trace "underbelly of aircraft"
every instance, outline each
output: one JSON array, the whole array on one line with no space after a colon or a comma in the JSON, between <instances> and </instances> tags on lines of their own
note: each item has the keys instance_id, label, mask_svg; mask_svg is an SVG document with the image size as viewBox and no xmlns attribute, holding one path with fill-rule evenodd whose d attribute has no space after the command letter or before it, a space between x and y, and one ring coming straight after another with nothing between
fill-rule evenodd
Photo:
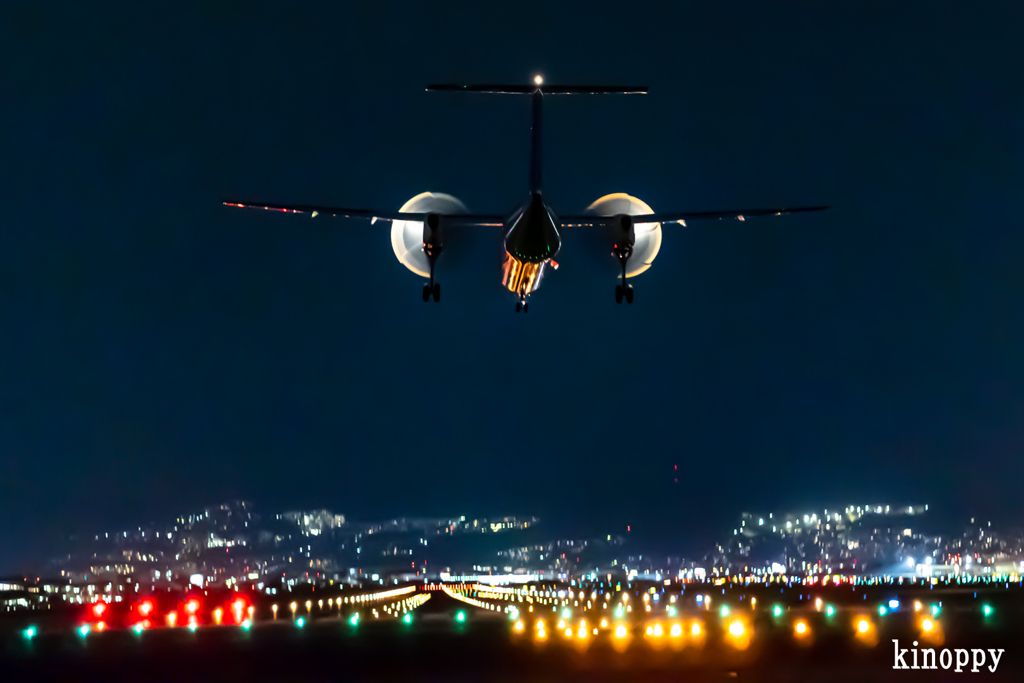
<instances>
[{"instance_id":1,"label":"underbelly of aircraft","mask_svg":"<svg viewBox=\"0 0 1024 683\"><path fill-rule=\"evenodd\" d=\"M534 262L520 261L506 251L503 268L502 284L511 292L521 297L525 297L535 291L539 286L548 266L550 259Z\"/></svg>"}]
</instances>

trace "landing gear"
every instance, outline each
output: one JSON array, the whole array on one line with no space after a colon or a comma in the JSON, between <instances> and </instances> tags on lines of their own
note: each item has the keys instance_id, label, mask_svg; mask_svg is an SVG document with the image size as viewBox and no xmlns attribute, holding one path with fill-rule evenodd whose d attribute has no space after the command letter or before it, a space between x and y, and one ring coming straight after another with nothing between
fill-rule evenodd
<instances>
[{"instance_id":1,"label":"landing gear","mask_svg":"<svg viewBox=\"0 0 1024 683\"><path fill-rule=\"evenodd\" d=\"M627 262L632 252L632 247L628 245L616 245L613 254L619 259L622 270L622 283L616 285L615 292L615 299L617 304L621 304L624 297L628 304L633 304L633 287L628 283L626 270Z\"/></svg>"},{"instance_id":2,"label":"landing gear","mask_svg":"<svg viewBox=\"0 0 1024 683\"><path fill-rule=\"evenodd\" d=\"M424 284L422 295L424 302L428 302L432 296L434 302L439 302L440 298L440 284L438 283Z\"/></svg>"},{"instance_id":3,"label":"landing gear","mask_svg":"<svg viewBox=\"0 0 1024 683\"><path fill-rule=\"evenodd\" d=\"M518 313L521 311L527 314L528 310L528 303L524 301L520 301L516 303L516 312Z\"/></svg>"},{"instance_id":4,"label":"landing gear","mask_svg":"<svg viewBox=\"0 0 1024 683\"><path fill-rule=\"evenodd\" d=\"M423 302L428 302L432 296L434 302L439 302L441 290L439 284L434 282L434 267L442 251L442 243L440 225L440 217L436 214L429 214L424 223L424 233L423 250L428 259L429 267L429 282L423 286Z\"/></svg>"}]
</instances>

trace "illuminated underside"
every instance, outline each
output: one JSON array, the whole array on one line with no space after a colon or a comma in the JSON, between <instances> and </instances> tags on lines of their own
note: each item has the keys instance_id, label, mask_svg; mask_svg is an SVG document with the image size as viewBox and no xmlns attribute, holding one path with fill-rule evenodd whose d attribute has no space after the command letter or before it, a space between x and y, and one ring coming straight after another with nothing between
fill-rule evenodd
<instances>
[{"instance_id":1,"label":"illuminated underside","mask_svg":"<svg viewBox=\"0 0 1024 683\"><path fill-rule=\"evenodd\" d=\"M532 262L521 261L506 252L503 268L502 284L510 291L520 296L525 296L535 291L539 287L548 261Z\"/></svg>"}]
</instances>

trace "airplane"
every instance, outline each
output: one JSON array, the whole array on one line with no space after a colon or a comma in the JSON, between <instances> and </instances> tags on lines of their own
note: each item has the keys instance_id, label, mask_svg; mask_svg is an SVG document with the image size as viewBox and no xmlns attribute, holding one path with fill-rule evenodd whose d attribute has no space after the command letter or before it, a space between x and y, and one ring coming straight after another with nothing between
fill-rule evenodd
<instances>
[{"instance_id":1,"label":"airplane","mask_svg":"<svg viewBox=\"0 0 1024 683\"><path fill-rule=\"evenodd\" d=\"M422 192L396 211L255 202L223 202L226 206L261 209L291 213L340 216L392 222L392 243L396 256L408 269L427 279L422 291L423 302L440 301L440 283L435 281L435 267L449 237L459 233L459 228L470 226L502 228L505 254L502 269L502 285L516 296L515 311L528 312L528 298L537 291L546 272L559 266L555 259L562 244L562 228L589 228L592 237L609 246L621 269L621 282L615 286L615 302L633 304L634 291L629 279L648 269L660 248L662 223L686 225L686 221L752 217L824 210L826 206L705 211L653 212L643 201L620 192L599 199L582 215L558 215L546 201L542 191L542 127L544 98L549 95L619 94L646 94L649 88L641 86L546 85L539 74L530 85L483 84L479 85L436 84L427 86L426 91L529 95L533 111L528 198L510 215L471 214L457 198L441 193Z\"/></svg>"}]
</instances>

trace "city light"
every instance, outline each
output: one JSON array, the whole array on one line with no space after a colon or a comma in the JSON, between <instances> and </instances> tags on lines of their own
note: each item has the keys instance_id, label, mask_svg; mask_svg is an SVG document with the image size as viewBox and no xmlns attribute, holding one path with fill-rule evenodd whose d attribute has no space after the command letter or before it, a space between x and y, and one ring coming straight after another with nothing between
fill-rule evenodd
<instances>
[{"instance_id":1,"label":"city light","mask_svg":"<svg viewBox=\"0 0 1024 683\"><path fill-rule=\"evenodd\" d=\"M412 623L412 617L411 613L405 613L402 619L404 623L408 625Z\"/></svg>"},{"instance_id":2,"label":"city light","mask_svg":"<svg viewBox=\"0 0 1024 683\"><path fill-rule=\"evenodd\" d=\"M23 631L23 635L26 639L30 640L35 637L37 631L35 627L28 627Z\"/></svg>"},{"instance_id":3,"label":"city light","mask_svg":"<svg viewBox=\"0 0 1024 683\"><path fill-rule=\"evenodd\" d=\"M773 608L773 616L778 617L782 615L783 611L782 607L776 604Z\"/></svg>"},{"instance_id":4,"label":"city light","mask_svg":"<svg viewBox=\"0 0 1024 683\"><path fill-rule=\"evenodd\" d=\"M516 632L522 632L524 629L524 623L520 620L519 620L515 622L514 628Z\"/></svg>"},{"instance_id":5,"label":"city light","mask_svg":"<svg viewBox=\"0 0 1024 683\"><path fill-rule=\"evenodd\" d=\"M745 628L742 622L738 620L735 620L730 623L729 629L729 634L734 637L739 637L743 636L745 632Z\"/></svg>"},{"instance_id":6,"label":"city light","mask_svg":"<svg viewBox=\"0 0 1024 683\"><path fill-rule=\"evenodd\" d=\"M627 634L627 630L625 626L620 624L616 627L615 632L615 637L619 639L625 638Z\"/></svg>"},{"instance_id":7,"label":"city light","mask_svg":"<svg viewBox=\"0 0 1024 683\"><path fill-rule=\"evenodd\" d=\"M694 622L691 628L691 635L695 636L699 636L702 632L702 628L700 622Z\"/></svg>"},{"instance_id":8,"label":"city light","mask_svg":"<svg viewBox=\"0 0 1024 683\"><path fill-rule=\"evenodd\" d=\"M808 626L803 620L796 622L794 629L797 635L801 636L805 635L808 631Z\"/></svg>"},{"instance_id":9,"label":"city light","mask_svg":"<svg viewBox=\"0 0 1024 683\"><path fill-rule=\"evenodd\" d=\"M295 623L298 628L303 628L305 624L305 619L302 617L300 617L296 619Z\"/></svg>"},{"instance_id":10,"label":"city light","mask_svg":"<svg viewBox=\"0 0 1024 683\"><path fill-rule=\"evenodd\" d=\"M868 632L870 628L870 623L865 619L860 619L857 624L857 628L858 632L863 634Z\"/></svg>"},{"instance_id":11,"label":"city light","mask_svg":"<svg viewBox=\"0 0 1024 683\"><path fill-rule=\"evenodd\" d=\"M931 620L926 618L922 623L922 630L926 633L930 633L934 628L934 624Z\"/></svg>"},{"instance_id":12,"label":"city light","mask_svg":"<svg viewBox=\"0 0 1024 683\"><path fill-rule=\"evenodd\" d=\"M88 635L91 630L89 624L85 624L80 626L78 630L80 636L84 638Z\"/></svg>"},{"instance_id":13,"label":"city light","mask_svg":"<svg viewBox=\"0 0 1024 683\"><path fill-rule=\"evenodd\" d=\"M459 611L456 615L456 620L458 623L462 623L466 621L466 616L465 612L461 611Z\"/></svg>"},{"instance_id":14,"label":"city light","mask_svg":"<svg viewBox=\"0 0 1024 683\"><path fill-rule=\"evenodd\" d=\"M682 626L677 623L673 624L670 630L670 636L674 638L680 637L682 634Z\"/></svg>"}]
</instances>

